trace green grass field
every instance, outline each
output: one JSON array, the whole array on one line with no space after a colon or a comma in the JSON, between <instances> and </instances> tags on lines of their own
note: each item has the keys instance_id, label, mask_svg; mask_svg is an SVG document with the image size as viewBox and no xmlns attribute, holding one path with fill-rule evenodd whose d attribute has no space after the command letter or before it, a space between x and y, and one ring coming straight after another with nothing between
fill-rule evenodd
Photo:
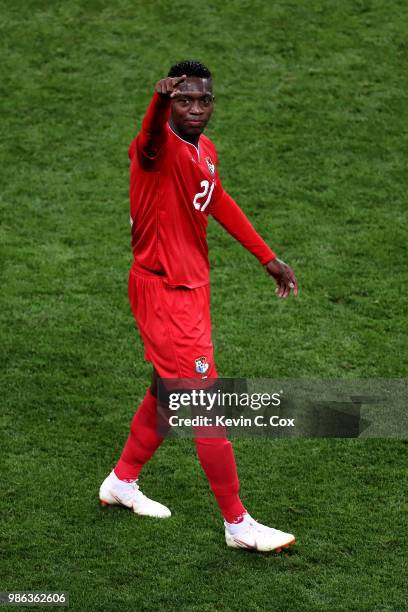
<instances>
[{"instance_id":1,"label":"green grass field","mask_svg":"<svg viewBox=\"0 0 408 612\"><path fill-rule=\"evenodd\" d=\"M194 56L209 64L214 73L217 108L207 134L217 143L223 183L274 249L295 268L301 288L300 298L281 303L274 296L272 284L256 261L211 220L209 231L214 337L218 369L224 377L317 378L403 378L407 374L406 303L403 293L407 283L407 191L408 5L402 0L290 0L278 2L208 0L204 3L130 0L0 1L1 57L1 304L1 525L0 590L67 590L72 610L237 610L406 610L403 573L406 446L403 440L238 440L235 445L244 501L257 519L295 533L299 542L290 555L268 555L226 550L219 513L197 461L193 441L167 441L144 470L142 482L145 492L170 506L175 515L167 521L144 520L119 509L102 510L97 503L98 485L115 463L126 436L131 415L145 392L150 374L127 302L127 272L131 259L129 244L127 146L137 129L156 81L166 73L171 62Z\"/></svg>"}]
</instances>

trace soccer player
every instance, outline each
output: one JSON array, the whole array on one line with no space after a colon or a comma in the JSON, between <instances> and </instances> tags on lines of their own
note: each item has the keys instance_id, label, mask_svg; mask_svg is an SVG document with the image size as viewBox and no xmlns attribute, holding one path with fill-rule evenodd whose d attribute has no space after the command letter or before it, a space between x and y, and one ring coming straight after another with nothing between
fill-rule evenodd
<instances>
[{"instance_id":1,"label":"soccer player","mask_svg":"<svg viewBox=\"0 0 408 612\"><path fill-rule=\"evenodd\" d=\"M211 74L207 67L197 61L183 61L171 67L168 77L157 82L154 94L142 123L141 131L130 145L130 218L132 229L132 247L134 259L129 276L129 299L145 348L145 358L153 364L152 383L132 420L130 433L118 463L100 487L99 497L103 505L118 504L130 508L137 514L163 518L171 516L170 509L146 497L139 488L138 480L141 469L163 441L157 430L157 379L217 378L211 334L209 268L206 232L209 214L213 216L229 233L254 255L276 282L276 293L279 298L287 298L292 290L297 296L297 283L292 269L281 261L257 233L243 212L222 186L217 169L218 160L215 146L203 133L213 111L214 101ZM232 446L226 437L195 437L198 457L223 516L227 546L264 551L280 551L296 541L293 535L260 524L249 515L239 496L239 483Z\"/></svg>"}]
</instances>

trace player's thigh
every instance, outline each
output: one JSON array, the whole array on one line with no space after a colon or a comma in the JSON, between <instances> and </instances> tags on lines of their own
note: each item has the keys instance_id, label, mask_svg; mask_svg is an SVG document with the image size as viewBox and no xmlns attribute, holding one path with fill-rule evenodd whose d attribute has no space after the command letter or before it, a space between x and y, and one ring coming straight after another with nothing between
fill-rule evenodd
<instances>
[{"instance_id":1,"label":"player's thigh","mask_svg":"<svg viewBox=\"0 0 408 612\"><path fill-rule=\"evenodd\" d=\"M216 378L217 374L214 357L214 349L212 339L212 331L210 309L209 290L208 286L201 287L194 289L172 288L165 286L164 291L169 334L177 363L178 370L182 378Z\"/></svg>"},{"instance_id":2,"label":"player's thigh","mask_svg":"<svg viewBox=\"0 0 408 612\"><path fill-rule=\"evenodd\" d=\"M211 334L211 324L209 294L209 286L196 289L170 288L159 278L144 276L132 271L129 277L129 299L136 322L145 347L145 358L150 361L161 378L205 378L217 376L214 360L214 352Z\"/></svg>"},{"instance_id":3,"label":"player's thigh","mask_svg":"<svg viewBox=\"0 0 408 612\"><path fill-rule=\"evenodd\" d=\"M129 302L145 349L145 359L151 362L158 372L160 372L162 363L173 363L171 348L167 339L167 329L165 311L163 307L163 298L162 279L151 276L143 275L131 269L129 276L128 291ZM177 372L172 372L172 375L177 376Z\"/></svg>"}]
</instances>

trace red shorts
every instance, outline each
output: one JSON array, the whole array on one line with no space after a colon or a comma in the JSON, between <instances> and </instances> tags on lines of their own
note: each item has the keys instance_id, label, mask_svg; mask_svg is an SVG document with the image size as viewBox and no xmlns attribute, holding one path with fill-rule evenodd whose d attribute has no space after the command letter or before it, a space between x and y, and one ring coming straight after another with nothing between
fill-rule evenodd
<instances>
[{"instance_id":1,"label":"red shorts","mask_svg":"<svg viewBox=\"0 0 408 612\"><path fill-rule=\"evenodd\" d=\"M130 304L145 347L145 359L151 362L161 378L217 378L211 334L210 301L210 289L209 285L193 289L169 287L164 281L163 277L147 274L131 268L129 276L128 292Z\"/></svg>"}]
</instances>

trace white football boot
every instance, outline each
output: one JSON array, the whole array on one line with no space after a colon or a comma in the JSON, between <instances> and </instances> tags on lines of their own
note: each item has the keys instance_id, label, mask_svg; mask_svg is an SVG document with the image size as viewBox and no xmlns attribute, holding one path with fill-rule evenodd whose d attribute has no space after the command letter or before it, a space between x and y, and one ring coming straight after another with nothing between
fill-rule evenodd
<instances>
[{"instance_id":1,"label":"white football boot","mask_svg":"<svg viewBox=\"0 0 408 612\"><path fill-rule=\"evenodd\" d=\"M104 481L100 487L99 496L100 502L102 506L115 505L121 505L133 510L134 513L144 516L148 516L158 518L166 518L171 516L171 511L165 506L160 503L150 499L143 494L140 490L136 480L129 482L123 481L117 478L113 470Z\"/></svg>"},{"instance_id":2,"label":"white football boot","mask_svg":"<svg viewBox=\"0 0 408 612\"><path fill-rule=\"evenodd\" d=\"M250 515L246 513L242 522L237 524L231 524L224 521L225 527L225 537L227 546L234 548L240 548L265 552L273 551L280 552L296 542L294 535L271 528L261 524L254 520Z\"/></svg>"}]
</instances>

